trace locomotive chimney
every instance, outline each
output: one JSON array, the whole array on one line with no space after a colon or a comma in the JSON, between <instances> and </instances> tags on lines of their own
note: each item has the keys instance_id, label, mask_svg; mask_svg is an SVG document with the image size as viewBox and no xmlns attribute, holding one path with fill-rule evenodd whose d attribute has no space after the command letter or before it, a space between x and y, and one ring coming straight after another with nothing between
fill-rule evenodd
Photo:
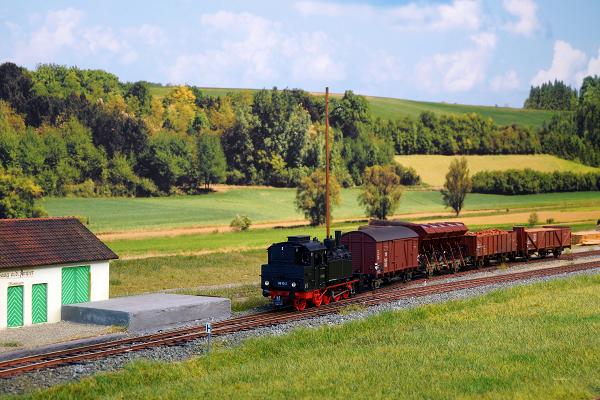
<instances>
[{"instance_id":1,"label":"locomotive chimney","mask_svg":"<svg viewBox=\"0 0 600 400\"><path fill-rule=\"evenodd\" d=\"M335 233L335 243L336 247L339 247L341 243L341 236L342 232L340 230L336 230Z\"/></svg>"}]
</instances>

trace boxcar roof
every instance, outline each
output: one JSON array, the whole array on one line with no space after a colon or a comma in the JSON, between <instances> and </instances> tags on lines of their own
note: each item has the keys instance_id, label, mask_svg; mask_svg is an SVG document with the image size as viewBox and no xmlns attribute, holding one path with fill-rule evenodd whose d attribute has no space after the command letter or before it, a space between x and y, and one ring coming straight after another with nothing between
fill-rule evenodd
<instances>
[{"instance_id":1,"label":"boxcar roof","mask_svg":"<svg viewBox=\"0 0 600 400\"><path fill-rule=\"evenodd\" d=\"M369 222L371 226L402 226L411 229L423 238L430 238L451 237L464 235L469 229L461 222L448 222L426 223L413 223L404 221L390 220L373 220Z\"/></svg>"},{"instance_id":2,"label":"boxcar roof","mask_svg":"<svg viewBox=\"0 0 600 400\"><path fill-rule=\"evenodd\" d=\"M33 218L31 219L8 219L0 220L0 269L9 268L28 267L107 260L119 258L91 232L77 218Z\"/></svg>"},{"instance_id":3,"label":"boxcar roof","mask_svg":"<svg viewBox=\"0 0 600 400\"><path fill-rule=\"evenodd\" d=\"M361 226L357 232L363 233L373 238L377 242L387 241L394 240L410 238L417 238L418 236L415 232L408 228L401 226Z\"/></svg>"}]
</instances>

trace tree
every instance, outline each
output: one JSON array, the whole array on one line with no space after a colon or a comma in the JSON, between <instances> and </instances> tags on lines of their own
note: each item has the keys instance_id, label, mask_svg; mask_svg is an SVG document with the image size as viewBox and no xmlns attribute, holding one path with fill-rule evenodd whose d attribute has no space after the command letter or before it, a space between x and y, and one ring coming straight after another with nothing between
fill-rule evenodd
<instances>
[{"instance_id":1,"label":"tree","mask_svg":"<svg viewBox=\"0 0 600 400\"><path fill-rule=\"evenodd\" d=\"M385 220L387 216L393 213L398 206L402 195L402 188L400 182L400 177L396 174L392 165L383 166L376 165L366 168L363 178L363 191L359 196L359 203L365 207L367 216Z\"/></svg>"},{"instance_id":2,"label":"tree","mask_svg":"<svg viewBox=\"0 0 600 400\"><path fill-rule=\"evenodd\" d=\"M463 206L467 194L471 189L472 183L470 178L466 157L462 157L459 159L454 159L451 163L447 174L446 175L446 181L442 190L443 201L446 207L451 207L458 216Z\"/></svg>"},{"instance_id":3,"label":"tree","mask_svg":"<svg viewBox=\"0 0 600 400\"><path fill-rule=\"evenodd\" d=\"M0 218L25 218L38 217L46 215L45 211L36 205L36 200L42 196L42 190L31 178L22 176L20 173L8 173L0 169Z\"/></svg>"},{"instance_id":4,"label":"tree","mask_svg":"<svg viewBox=\"0 0 600 400\"><path fill-rule=\"evenodd\" d=\"M211 133L202 133L198 135L197 146L197 165L201 181L205 184L205 189L209 189L211 183L219 183L225 181L227 165L225 157L219 136Z\"/></svg>"},{"instance_id":5,"label":"tree","mask_svg":"<svg viewBox=\"0 0 600 400\"><path fill-rule=\"evenodd\" d=\"M326 207L325 203L326 181L325 172L318 170L305 177L301 180L297 190L295 203L298 209L304 213L305 217L310 221L311 225L319 225L324 223L326 219ZM332 205L340 205L340 186L335 178L332 174L330 177L330 197Z\"/></svg>"}]
</instances>

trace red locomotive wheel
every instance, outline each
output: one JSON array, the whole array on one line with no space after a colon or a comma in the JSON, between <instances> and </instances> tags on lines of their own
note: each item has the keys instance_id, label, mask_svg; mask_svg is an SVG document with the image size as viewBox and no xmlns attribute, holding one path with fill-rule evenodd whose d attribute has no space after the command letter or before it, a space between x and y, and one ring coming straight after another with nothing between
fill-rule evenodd
<instances>
[{"instance_id":1,"label":"red locomotive wheel","mask_svg":"<svg viewBox=\"0 0 600 400\"><path fill-rule=\"evenodd\" d=\"M350 294L350 292L349 291L345 291L342 295L343 299L345 299L349 298Z\"/></svg>"},{"instance_id":2,"label":"red locomotive wheel","mask_svg":"<svg viewBox=\"0 0 600 400\"><path fill-rule=\"evenodd\" d=\"M312 301L315 306L316 307L320 307L323 301L323 296L319 295L321 294L315 294L317 295L313 295L313 297Z\"/></svg>"},{"instance_id":3,"label":"red locomotive wheel","mask_svg":"<svg viewBox=\"0 0 600 400\"><path fill-rule=\"evenodd\" d=\"M299 311L301 311L305 310L307 304L306 299L302 298L295 298L293 301L294 308Z\"/></svg>"},{"instance_id":4,"label":"red locomotive wheel","mask_svg":"<svg viewBox=\"0 0 600 400\"><path fill-rule=\"evenodd\" d=\"M331 296L327 295L328 294L323 294L322 297L322 302L324 305L328 305L331 301Z\"/></svg>"},{"instance_id":5,"label":"red locomotive wheel","mask_svg":"<svg viewBox=\"0 0 600 400\"><path fill-rule=\"evenodd\" d=\"M333 297L333 301L336 302L340 301L341 297L341 296L339 293L338 295L334 295Z\"/></svg>"}]
</instances>

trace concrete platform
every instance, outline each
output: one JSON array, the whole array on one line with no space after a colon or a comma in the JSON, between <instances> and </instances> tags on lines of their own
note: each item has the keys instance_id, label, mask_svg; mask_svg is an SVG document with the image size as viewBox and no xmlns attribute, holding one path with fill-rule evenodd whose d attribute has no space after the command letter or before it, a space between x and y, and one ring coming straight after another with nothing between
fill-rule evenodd
<instances>
[{"instance_id":1,"label":"concrete platform","mask_svg":"<svg viewBox=\"0 0 600 400\"><path fill-rule=\"evenodd\" d=\"M153 294L116 298L102 301L66 305L62 305L62 319L66 321L103 325L115 325L127 327L128 331L141 332L153 331L161 329L173 327L195 321L199 323L227 319L231 314L231 304L229 299L225 298L183 295L157 293Z\"/></svg>"}]
</instances>

